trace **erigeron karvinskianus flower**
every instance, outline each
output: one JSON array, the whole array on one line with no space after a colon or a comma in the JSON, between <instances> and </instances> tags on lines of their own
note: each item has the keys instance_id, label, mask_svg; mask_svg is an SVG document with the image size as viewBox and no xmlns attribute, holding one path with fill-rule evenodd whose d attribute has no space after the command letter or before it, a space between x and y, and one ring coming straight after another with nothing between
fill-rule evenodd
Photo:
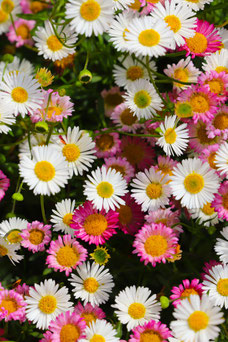
<instances>
[{"instance_id":1,"label":"erigeron karvinskianus flower","mask_svg":"<svg viewBox=\"0 0 228 342\"><path fill-rule=\"evenodd\" d=\"M70 226L71 222L72 224L72 219L75 207L75 200L71 201L71 199L64 199L60 202L56 203L55 207L56 208L52 210L52 213L50 221L53 225L53 230L56 231L60 231L66 234L69 234L73 236L74 232L74 231Z\"/></svg>"},{"instance_id":2,"label":"erigeron karvinskianus flower","mask_svg":"<svg viewBox=\"0 0 228 342\"><path fill-rule=\"evenodd\" d=\"M18 244L20 243L22 239L20 235L20 234L22 230L27 228L28 221L24 219L22 219L15 217L13 217L3 221L0 224L0 236L1 236L6 239L9 243L14 244Z\"/></svg>"},{"instance_id":3,"label":"erigeron karvinskianus flower","mask_svg":"<svg viewBox=\"0 0 228 342\"><path fill-rule=\"evenodd\" d=\"M92 321L90 325L86 327L85 332L85 337L81 339L80 338L80 342L96 342L100 341L111 342L118 342L120 341L119 337L116 337L117 333L117 331L113 328L112 324L108 322L105 320L96 320L96 322Z\"/></svg>"},{"instance_id":4,"label":"erigeron karvinskianus flower","mask_svg":"<svg viewBox=\"0 0 228 342\"><path fill-rule=\"evenodd\" d=\"M221 236L222 234L223 238L218 238L216 239L216 243L214 247L216 253L219 257L219 258L224 264L228 264L228 227L225 227L221 232Z\"/></svg>"},{"instance_id":5,"label":"erigeron karvinskianus flower","mask_svg":"<svg viewBox=\"0 0 228 342\"><path fill-rule=\"evenodd\" d=\"M17 254L17 252L20 248L20 245L18 244L12 244L2 237L0 237L0 257L8 256L8 257L13 264L14 265L19 262L25 257Z\"/></svg>"}]
</instances>

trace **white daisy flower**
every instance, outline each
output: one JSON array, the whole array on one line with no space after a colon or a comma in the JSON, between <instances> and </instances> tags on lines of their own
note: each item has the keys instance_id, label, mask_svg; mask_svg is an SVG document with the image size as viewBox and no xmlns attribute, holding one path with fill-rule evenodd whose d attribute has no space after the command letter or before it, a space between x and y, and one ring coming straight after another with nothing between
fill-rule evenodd
<instances>
[{"instance_id":1,"label":"white daisy flower","mask_svg":"<svg viewBox=\"0 0 228 342\"><path fill-rule=\"evenodd\" d=\"M199 222L199 224L202 224L207 227L212 226L218 223L219 222L218 215L218 214L211 205L212 204L207 202L202 208L196 209L189 209L188 211L191 216L193 219L197 219Z\"/></svg>"},{"instance_id":2,"label":"white daisy flower","mask_svg":"<svg viewBox=\"0 0 228 342\"><path fill-rule=\"evenodd\" d=\"M174 196L177 200L181 200L181 205L186 207L189 209L198 208L202 208L207 202L211 203L219 187L219 178L215 172L215 171L211 169L208 163L203 163L200 159L196 158L190 158L184 160L175 167L172 172L171 180L170 185Z\"/></svg>"},{"instance_id":3,"label":"white daisy flower","mask_svg":"<svg viewBox=\"0 0 228 342\"><path fill-rule=\"evenodd\" d=\"M19 73L13 72L14 73L4 75L4 80L0 84L0 94L1 104L13 111L15 115L19 115L20 113L23 118L27 114L33 112L41 107L42 102L43 98L43 95L40 88L40 84L31 76L27 75L23 73Z\"/></svg>"},{"instance_id":4,"label":"white daisy flower","mask_svg":"<svg viewBox=\"0 0 228 342\"><path fill-rule=\"evenodd\" d=\"M205 63L202 64L202 67L204 71L209 71L213 70L219 73L223 71L227 73L228 73L228 50L226 49L222 49L220 52L220 50L210 55L205 57Z\"/></svg>"},{"instance_id":5,"label":"white daisy flower","mask_svg":"<svg viewBox=\"0 0 228 342\"><path fill-rule=\"evenodd\" d=\"M116 309L115 313L122 324L127 324L127 330L129 331L138 325L142 325L146 322L152 319L155 320L159 320L160 316L161 307L160 303L156 299L156 294L151 295L151 291L146 287L142 287L130 286L132 287L127 287L118 294L115 299L115 304L111 306Z\"/></svg>"},{"instance_id":6,"label":"white daisy flower","mask_svg":"<svg viewBox=\"0 0 228 342\"><path fill-rule=\"evenodd\" d=\"M135 60L130 56L129 56L123 61L122 66L116 65L114 65L113 76L114 74L115 83L120 87L127 87L134 82L139 79L145 79L149 80L149 76L147 70L144 65L139 62ZM154 61L150 61L149 67L155 71L157 70L156 65ZM142 63L146 64L146 59L145 57L141 59ZM124 58L119 58L119 62L121 63L121 59L123 59Z\"/></svg>"},{"instance_id":7,"label":"white daisy flower","mask_svg":"<svg viewBox=\"0 0 228 342\"><path fill-rule=\"evenodd\" d=\"M219 34L222 39L221 42L222 40L222 48L227 49L228 49L228 30L223 27L222 27L220 28L219 29Z\"/></svg>"},{"instance_id":8,"label":"white daisy flower","mask_svg":"<svg viewBox=\"0 0 228 342\"><path fill-rule=\"evenodd\" d=\"M113 0L114 9L117 10L122 10L128 8L128 6L134 2L134 0Z\"/></svg>"},{"instance_id":9,"label":"white daisy flower","mask_svg":"<svg viewBox=\"0 0 228 342\"><path fill-rule=\"evenodd\" d=\"M22 239L20 236L20 234L22 230L27 228L28 221L24 219L16 218L18 217L12 217L14 218L9 218L9 220L5 220L0 223L0 236L5 238L9 243L14 244L19 244Z\"/></svg>"},{"instance_id":10,"label":"white daisy flower","mask_svg":"<svg viewBox=\"0 0 228 342\"><path fill-rule=\"evenodd\" d=\"M76 299L80 298L86 304L88 301L92 306L101 304L107 302L114 286L113 279L112 275L109 273L109 269L99 265L94 262L91 264L88 262L78 266L76 270L78 275L72 274L72 276L69 280L73 288L74 295Z\"/></svg>"},{"instance_id":11,"label":"white daisy flower","mask_svg":"<svg viewBox=\"0 0 228 342\"><path fill-rule=\"evenodd\" d=\"M75 207L75 200L71 201L71 199L65 199L60 202L56 203L55 207L56 209L57 210L53 209L52 212L51 218L50 220L53 225L53 230L56 231L60 231L66 234L71 234L73 237L74 233L74 231L70 226L71 221L72 223L72 218Z\"/></svg>"},{"instance_id":12,"label":"white daisy flower","mask_svg":"<svg viewBox=\"0 0 228 342\"><path fill-rule=\"evenodd\" d=\"M24 257L25 256L19 255L16 252L20 249L20 245L18 244L13 244L9 243L2 237L0 237L0 258L5 256L9 256L8 257L13 264L20 262Z\"/></svg>"},{"instance_id":13,"label":"white daisy flower","mask_svg":"<svg viewBox=\"0 0 228 342\"><path fill-rule=\"evenodd\" d=\"M89 134L82 131L76 125L74 128L68 127L66 136L62 135L56 139L56 144L55 146L59 152L60 151L68 163L69 171L71 178L74 174L77 175L82 175L84 171L88 171L92 164L96 158L95 153L95 144Z\"/></svg>"},{"instance_id":14,"label":"white daisy flower","mask_svg":"<svg viewBox=\"0 0 228 342\"><path fill-rule=\"evenodd\" d=\"M208 4L212 2L214 0L174 0L178 3L184 4L183 3L189 6L192 10L197 11L204 9L205 4Z\"/></svg>"},{"instance_id":15,"label":"white daisy flower","mask_svg":"<svg viewBox=\"0 0 228 342\"><path fill-rule=\"evenodd\" d=\"M228 265L217 265L213 267L208 271L208 274L205 274L205 278L203 282L203 286L202 288L208 295L212 303L216 306L218 306L222 308L228 309Z\"/></svg>"},{"instance_id":16,"label":"white daisy flower","mask_svg":"<svg viewBox=\"0 0 228 342\"><path fill-rule=\"evenodd\" d=\"M32 159L26 155L22 155L19 166L19 171L21 176L28 185L30 189L33 189L34 194L49 195L57 193L61 190L61 187L64 187L68 180L69 176L68 168L67 163L62 155L58 152L51 146L37 146L32 149Z\"/></svg>"},{"instance_id":17,"label":"white daisy flower","mask_svg":"<svg viewBox=\"0 0 228 342\"><path fill-rule=\"evenodd\" d=\"M39 284L34 284L34 288L30 287L29 295L24 297L27 304L26 309L26 315L27 319L35 324L38 329L47 329L51 320L55 320L56 316L60 314L73 309L73 304L70 300L70 296L66 287L59 288L59 284L58 284L53 280L51 279L45 280Z\"/></svg>"},{"instance_id":18,"label":"white daisy flower","mask_svg":"<svg viewBox=\"0 0 228 342\"><path fill-rule=\"evenodd\" d=\"M30 76L34 76L34 67L28 60L24 59L21 60L16 56L15 55L12 63L9 63L8 62L7 67L5 62L0 62L0 76L2 79L2 75L5 68L5 73L9 73L12 74L12 72L21 73L23 73Z\"/></svg>"},{"instance_id":19,"label":"white daisy flower","mask_svg":"<svg viewBox=\"0 0 228 342\"><path fill-rule=\"evenodd\" d=\"M182 341L195 342L206 342L210 340L214 341L219 334L220 330L219 325L224 322L223 314L218 307L214 307L210 301L208 296L204 294L201 298L195 295L192 295L188 298L182 300L174 310L173 316L176 318L176 321L172 321L170 326L174 333L174 336Z\"/></svg>"},{"instance_id":20,"label":"white daisy flower","mask_svg":"<svg viewBox=\"0 0 228 342\"><path fill-rule=\"evenodd\" d=\"M163 104L154 87L149 81L143 79L139 79L134 82L128 86L126 95L123 95L126 104L139 119L143 118L147 119L151 119L154 114L162 109Z\"/></svg>"},{"instance_id":21,"label":"white daisy flower","mask_svg":"<svg viewBox=\"0 0 228 342\"><path fill-rule=\"evenodd\" d=\"M6 33L8 31L11 24L10 13L15 21L17 18L17 14L21 13L21 11L20 0L0 0L0 36L2 33Z\"/></svg>"},{"instance_id":22,"label":"white daisy flower","mask_svg":"<svg viewBox=\"0 0 228 342\"><path fill-rule=\"evenodd\" d=\"M30 141L29 143L28 136L25 141L22 142L19 146L19 155L18 153L19 158L24 155L26 154L29 158L31 156L30 147L31 146L32 148L36 146L42 146L46 144L47 136L46 134L39 133L33 132L33 134L30 134ZM54 143L53 136L52 136L49 141L48 145L50 145Z\"/></svg>"},{"instance_id":23,"label":"white daisy flower","mask_svg":"<svg viewBox=\"0 0 228 342\"><path fill-rule=\"evenodd\" d=\"M126 39L128 42L129 51L137 56L152 56L157 57L161 56L165 54L167 48L171 48L173 46L174 36L173 32L165 22L161 19L155 20L150 16L145 16L138 18L134 18L131 22L128 27L129 32L126 32Z\"/></svg>"},{"instance_id":24,"label":"white daisy flower","mask_svg":"<svg viewBox=\"0 0 228 342\"><path fill-rule=\"evenodd\" d=\"M8 134L7 133L12 130L10 126L16 122L15 115L14 117L13 111L4 105L0 104L0 133Z\"/></svg>"},{"instance_id":25,"label":"white daisy flower","mask_svg":"<svg viewBox=\"0 0 228 342\"><path fill-rule=\"evenodd\" d=\"M132 188L131 190L132 194L131 196L134 198L136 202L142 206L142 211L152 210L156 210L160 208L164 208L169 202L168 196L169 197L171 192L170 187L168 183L169 179L170 179L168 175L164 176L164 174L160 171L156 171L153 166L149 170L145 169L144 172L139 172L136 174L136 178L133 179L131 184Z\"/></svg>"},{"instance_id":26,"label":"white daisy flower","mask_svg":"<svg viewBox=\"0 0 228 342\"><path fill-rule=\"evenodd\" d=\"M100 210L104 208L106 212L110 209L115 210L115 207L119 208L120 205L124 205L125 201L121 198L127 193L127 184L120 173L115 170L110 168L107 171L104 165L102 168L98 168L90 174L93 176L88 175L88 180L86 180L84 187L84 194L88 200L93 202L94 207Z\"/></svg>"},{"instance_id":27,"label":"white daisy flower","mask_svg":"<svg viewBox=\"0 0 228 342\"><path fill-rule=\"evenodd\" d=\"M176 116L174 115L175 116L165 117L165 121L161 123L160 128L161 132L160 133L161 137L157 140L156 144L160 146L168 156L173 155L181 156L183 153L186 149L188 145L189 139L189 134L186 123L184 123L178 126L177 125L178 120Z\"/></svg>"},{"instance_id":28,"label":"white daisy flower","mask_svg":"<svg viewBox=\"0 0 228 342\"><path fill-rule=\"evenodd\" d=\"M38 27L36 32L33 38L36 42L35 45L38 50L38 55L43 55L45 59L50 59L53 61L60 60L75 52L75 48L69 48L62 44L63 43L69 46L71 46L77 42L77 36L72 31L69 25L66 25L63 29L63 27L58 25L55 28L58 34L62 41L62 42L59 41L50 22L45 20L44 27Z\"/></svg>"},{"instance_id":29,"label":"white daisy flower","mask_svg":"<svg viewBox=\"0 0 228 342\"><path fill-rule=\"evenodd\" d=\"M227 142L223 142L225 143L221 144L217 152L216 151L215 160L215 164L217 168L217 170L221 172L221 174L225 174L228 178L228 144Z\"/></svg>"},{"instance_id":30,"label":"white daisy flower","mask_svg":"<svg viewBox=\"0 0 228 342\"><path fill-rule=\"evenodd\" d=\"M104 320L97 319L96 321L92 321L86 328L84 334L85 332L85 337L77 341L80 342L97 342L101 341L106 342L117 342L121 340L117 337L116 338L117 332L112 326L111 323L108 322Z\"/></svg>"},{"instance_id":31,"label":"white daisy flower","mask_svg":"<svg viewBox=\"0 0 228 342\"><path fill-rule=\"evenodd\" d=\"M174 1L171 2L166 0L164 5L158 2L151 13L152 17L156 20L159 19L163 19L168 25L174 34L174 40L173 49L177 47L181 46L185 44L184 38L189 38L193 37L195 33L196 21L197 19L194 12L184 3L180 3L178 4Z\"/></svg>"},{"instance_id":32,"label":"white daisy flower","mask_svg":"<svg viewBox=\"0 0 228 342\"><path fill-rule=\"evenodd\" d=\"M93 33L96 37L97 36L108 30L109 25L113 18L114 10L113 4L113 0L69 0L66 6L66 19L72 19L70 23L72 30L76 31L77 34L85 34L86 37L90 37Z\"/></svg>"},{"instance_id":33,"label":"white daisy flower","mask_svg":"<svg viewBox=\"0 0 228 342\"><path fill-rule=\"evenodd\" d=\"M228 227L226 227L221 231L221 235L225 238L224 239L218 238L216 239L216 243L214 248L216 253L219 257L220 260L224 263L228 263Z\"/></svg>"}]
</instances>

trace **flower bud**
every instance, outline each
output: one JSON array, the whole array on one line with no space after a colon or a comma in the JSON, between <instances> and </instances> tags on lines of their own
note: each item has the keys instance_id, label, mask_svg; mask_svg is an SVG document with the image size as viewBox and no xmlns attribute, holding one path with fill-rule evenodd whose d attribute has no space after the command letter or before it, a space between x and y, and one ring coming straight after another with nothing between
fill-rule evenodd
<instances>
[{"instance_id":1,"label":"flower bud","mask_svg":"<svg viewBox=\"0 0 228 342\"><path fill-rule=\"evenodd\" d=\"M23 201L24 199L23 195L20 193L15 193L12 195L12 199L14 199L16 201Z\"/></svg>"},{"instance_id":2,"label":"flower bud","mask_svg":"<svg viewBox=\"0 0 228 342\"><path fill-rule=\"evenodd\" d=\"M43 133L48 132L49 128L47 123L44 121L39 121L41 122L37 122L35 126L36 131L41 132L39 133Z\"/></svg>"},{"instance_id":3,"label":"flower bud","mask_svg":"<svg viewBox=\"0 0 228 342\"><path fill-rule=\"evenodd\" d=\"M169 302L170 304L169 299L169 298L165 296L161 296L160 299L161 306L164 310L165 309L169 307Z\"/></svg>"},{"instance_id":4,"label":"flower bud","mask_svg":"<svg viewBox=\"0 0 228 342\"><path fill-rule=\"evenodd\" d=\"M3 62L12 63L14 59L14 56L10 54L5 54L4 56L3 54L2 60Z\"/></svg>"}]
</instances>

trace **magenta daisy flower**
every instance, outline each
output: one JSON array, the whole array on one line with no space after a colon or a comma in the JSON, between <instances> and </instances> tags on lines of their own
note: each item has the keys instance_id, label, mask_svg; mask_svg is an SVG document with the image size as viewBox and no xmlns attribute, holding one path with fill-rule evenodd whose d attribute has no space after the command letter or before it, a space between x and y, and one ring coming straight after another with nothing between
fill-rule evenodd
<instances>
[{"instance_id":1,"label":"magenta daisy flower","mask_svg":"<svg viewBox=\"0 0 228 342\"><path fill-rule=\"evenodd\" d=\"M162 342L166 342L169 337L172 336L170 331L166 324L163 324L159 321L151 320L141 325L139 325L133 329L132 328L132 333L130 336L129 342L156 341Z\"/></svg>"},{"instance_id":2,"label":"magenta daisy flower","mask_svg":"<svg viewBox=\"0 0 228 342\"><path fill-rule=\"evenodd\" d=\"M222 44L222 39L219 34L218 30L216 30L214 25L209 23L209 22L197 19L197 26L195 29L195 35L191 38L185 39L185 45L181 46L180 50L186 50L187 52L186 56L190 55L191 54L193 58L196 56L200 56L204 57L205 56L210 55L218 50L220 50L220 48Z\"/></svg>"},{"instance_id":3,"label":"magenta daisy flower","mask_svg":"<svg viewBox=\"0 0 228 342\"><path fill-rule=\"evenodd\" d=\"M175 226L176 227L172 228L174 232L178 235L179 235L179 233L183 232L182 226L178 223L180 223L179 217L180 215L180 211L178 210L174 211L176 212L171 211L171 208L167 208L163 209L159 209L155 211L149 211L149 214L145 216L146 222L146 223L150 224L155 223L161 223L168 227L175 225Z\"/></svg>"},{"instance_id":4,"label":"magenta daisy flower","mask_svg":"<svg viewBox=\"0 0 228 342\"><path fill-rule=\"evenodd\" d=\"M221 265L223 263L219 262L218 262L214 260L210 260L210 261L205 263L203 269L204 273L201 273L201 278L202 280L206 280L207 278L206 276L210 274L210 270L215 266L217 265Z\"/></svg>"},{"instance_id":5,"label":"magenta daisy flower","mask_svg":"<svg viewBox=\"0 0 228 342\"><path fill-rule=\"evenodd\" d=\"M17 19L19 20L14 21L14 25L11 25L7 34L6 33L7 37L11 43L16 43L17 48L26 44L28 45L32 45L35 43L34 42L31 36L31 31L35 26L36 22L33 20Z\"/></svg>"},{"instance_id":6,"label":"magenta daisy flower","mask_svg":"<svg viewBox=\"0 0 228 342\"><path fill-rule=\"evenodd\" d=\"M82 318L86 322L86 326L89 326L91 322L98 320L96 319L100 320L105 319L106 316L103 310L96 305L94 306L91 305L91 303L87 303L83 306L80 301L74 308L74 312Z\"/></svg>"},{"instance_id":7,"label":"magenta daisy flower","mask_svg":"<svg viewBox=\"0 0 228 342\"><path fill-rule=\"evenodd\" d=\"M20 235L22 239L21 244L24 248L26 248L34 253L40 251L44 251L45 249L45 245L49 244L49 243L51 239L51 225L45 225L42 223L38 221L33 221L32 223L28 223L27 225L27 229L23 229Z\"/></svg>"},{"instance_id":8,"label":"magenta daisy flower","mask_svg":"<svg viewBox=\"0 0 228 342\"><path fill-rule=\"evenodd\" d=\"M121 207L116 210L119 214L119 228L126 234L135 235L142 226L144 222L144 215L141 209L141 206L137 204L133 198L131 197L129 193L127 193L123 198L125 202L125 205L121 205L119 206Z\"/></svg>"},{"instance_id":9,"label":"magenta daisy flower","mask_svg":"<svg viewBox=\"0 0 228 342\"><path fill-rule=\"evenodd\" d=\"M0 320L5 320L5 322L7 322L13 320L20 320L21 322L25 321L25 309L26 303L24 300L22 295L13 290L3 290L1 291L0 292Z\"/></svg>"},{"instance_id":10,"label":"magenta daisy flower","mask_svg":"<svg viewBox=\"0 0 228 342\"><path fill-rule=\"evenodd\" d=\"M170 297L170 298L173 302L174 307L177 307L179 303L180 304L183 299L191 297L189 296L192 295L196 295L201 296L203 292L202 289L202 285L203 284L199 283L199 279L195 279L191 280L186 279L182 281L183 285L181 284L177 287L178 286L174 286L171 290L172 294L173 293Z\"/></svg>"},{"instance_id":11,"label":"magenta daisy flower","mask_svg":"<svg viewBox=\"0 0 228 342\"><path fill-rule=\"evenodd\" d=\"M104 101L105 115L109 117L110 117L111 114L116 106L124 102L124 100L123 96L124 92L121 92L119 87L112 87L112 88L108 90L104 89L101 93L101 97L102 96Z\"/></svg>"},{"instance_id":12,"label":"magenta daisy flower","mask_svg":"<svg viewBox=\"0 0 228 342\"><path fill-rule=\"evenodd\" d=\"M25 295L29 295L29 291L30 287L26 284L24 282L21 286L20 284L15 287L14 290L18 293L22 295L24 297Z\"/></svg>"},{"instance_id":13,"label":"magenta daisy flower","mask_svg":"<svg viewBox=\"0 0 228 342\"><path fill-rule=\"evenodd\" d=\"M86 327L86 323L85 322L79 315L74 312L67 311L64 313L62 313L58 315L54 321L52 320L49 325L49 329L52 334L52 342L67 341L77 341L82 338L85 338L85 334L84 332Z\"/></svg>"},{"instance_id":14,"label":"magenta daisy flower","mask_svg":"<svg viewBox=\"0 0 228 342\"><path fill-rule=\"evenodd\" d=\"M215 163L216 152L217 152L220 146L219 144L214 144L216 145L209 146L201 151L199 158L203 161L208 163L212 169L214 169L219 176L220 174L220 172L216 169L218 169Z\"/></svg>"},{"instance_id":15,"label":"magenta daisy flower","mask_svg":"<svg viewBox=\"0 0 228 342\"><path fill-rule=\"evenodd\" d=\"M111 115L110 119L112 120L115 125L120 126L122 131L131 132L135 133L137 129L141 127L143 125L139 124L137 116L129 109L125 103L121 103L120 105L116 106L114 110Z\"/></svg>"},{"instance_id":16,"label":"magenta daisy flower","mask_svg":"<svg viewBox=\"0 0 228 342\"><path fill-rule=\"evenodd\" d=\"M146 265L150 262L154 268L157 263L166 263L167 258L171 258L175 254L178 240L174 231L170 228L161 223L155 224L152 223L151 225L145 224L136 235L135 240L133 244L134 249L133 254L137 254L140 258L140 261Z\"/></svg>"},{"instance_id":17,"label":"magenta daisy flower","mask_svg":"<svg viewBox=\"0 0 228 342\"><path fill-rule=\"evenodd\" d=\"M75 230L74 235L78 238L95 245L104 244L108 240L109 240L111 236L117 233L115 229L118 227L118 218L119 214L111 209L107 213L104 209L100 210L95 209L90 201L86 201L83 206L78 207L74 212L74 213L70 227Z\"/></svg>"},{"instance_id":18,"label":"magenta daisy flower","mask_svg":"<svg viewBox=\"0 0 228 342\"><path fill-rule=\"evenodd\" d=\"M104 133L96 136L94 140L96 153L95 153L98 158L110 157L115 155L116 153L120 151L120 143L119 134L114 132L115 133ZM105 128L101 131L105 132L108 128ZM95 133L99 133L99 131L95 131Z\"/></svg>"},{"instance_id":19,"label":"magenta daisy flower","mask_svg":"<svg viewBox=\"0 0 228 342\"><path fill-rule=\"evenodd\" d=\"M225 105L223 105L218 111L215 115L212 121L208 123L206 130L207 129L208 138L212 139L216 137L217 136L222 136L224 140L227 140L228 138L228 107Z\"/></svg>"},{"instance_id":20,"label":"magenta daisy flower","mask_svg":"<svg viewBox=\"0 0 228 342\"><path fill-rule=\"evenodd\" d=\"M10 185L10 181L4 173L0 170L0 201L2 200L5 195L5 193L8 189Z\"/></svg>"},{"instance_id":21,"label":"magenta daisy flower","mask_svg":"<svg viewBox=\"0 0 228 342\"><path fill-rule=\"evenodd\" d=\"M53 334L49 331L47 331L43 334L43 338L38 342L52 342L52 338Z\"/></svg>"},{"instance_id":22,"label":"magenta daisy flower","mask_svg":"<svg viewBox=\"0 0 228 342\"><path fill-rule=\"evenodd\" d=\"M79 243L76 239L72 238L70 234L68 235L64 235L63 237L59 236L57 240L51 242L50 247L47 251L48 255L46 260L46 264L47 264L49 268L54 268L55 271L65 272L66 276L69 276L73 269L74 269L79 265L83 263L86 259L88 254L86 249L82 246Z\"/></svg>"},{"instance_id":23,"label":"magenta daisy flower","mask_svg":"<svg viewBox=\"0 0 228 342\"><path fill-rule=\"evenodd\" d=\"M129 182L134 175L134 169L132 165L128 162L126 158L116 157L110 157L112 158L108 158L104 159L106 168L109 169L109 168L114 169L118 172L120 172L124 179L128 182Z\"/></svg>"},{"instance_id":24,"label":"magenta daisy flower","mask_svg":"<svg viewBox=\"0 0 228 342\"><path fill-rule=\"evenodd\" d=\"M209 88L212 93L217 95L219 103L223 103L227 100L228 90L228 74L224 72L225 71L219 73L213 70L209 71L204 74L202 73L200 77L198 79L198 83L202 86L207 84Z\"/></svg>"},{"instance_id":25,"label":"magenta daisy flower","mask_svg":"<svg viewBox=\"0 0 228 342\"><path fill-rule=\"evenodd\" d=\"M218 212L218 218L221 218L227 221L228 221L228 181L224 181L220 186L220 187L215 195L214 199L211 205L213 206L216 212Z\"/></svg>"}]
</instances>

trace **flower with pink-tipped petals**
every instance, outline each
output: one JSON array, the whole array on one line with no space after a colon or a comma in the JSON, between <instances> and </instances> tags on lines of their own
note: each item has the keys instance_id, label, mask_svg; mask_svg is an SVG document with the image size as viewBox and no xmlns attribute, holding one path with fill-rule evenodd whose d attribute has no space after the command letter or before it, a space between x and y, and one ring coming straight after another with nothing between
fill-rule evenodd
<instances>
[{"instance_id":1,"label":"flower with pink-tipped petals","mask_svg":"<svg viewBox=\"0 0 228 342\"><path fill-rule=\"evenodd\" d=\"M0 201L2 200L5 195L5 193L8 189L10 185L10 181L4 173L0 170Z\"/></svg>"},{"instance_id":2,"label":"flower with pink-tipped petals","mask_svg":"<svg viewBox=\"0 0 228 342\"><path fill-rule=\"evenodd\" d=\"M217 213L218 211L218 218L221 218L227 221L228 221L228 181L224 181L220 186L220 187L215 195L212 205Z\"/></svg>"},{"instance_id":3,"label":"flower with pink-tipped petals","mask_svg":"<svg viewBox=\"0 0 228 342\"><path fill-rule=\"evenodd\" d=\"M114 132L112 133L105 133L105 131L108 129L106 128L102 130L104 133L100 133L102 134L96 136L94 140L95 144L96 156L99 158L110 157L116 155L116 153L120 151L120 143L119 134ZM95 131L95 133L99 133L99 131Z\"/></svg>"},{"instance_id":4,"label":"flower with pink-tipped petals","mask_svg":"<svg viewBox=\"0 0 228 342\"><path fill-rule=\"evenodd\" d=\"M109 169L107 168L115 169L116 171L121 173L124 179L128 182L129 182L134 175L134 169L132 165L128 162L126 158L116 157L112 157L110 158L106 158L104 159L106 168Z\"/></svg>"},{"instance_id":5,"label":"flower with pink-tipped petals","mask_svg":"<svg viewBox=\"0 0 228 342\"><path fill-rule=\"evenodd\" d=\"M150 320L149 321L143 324L144 325L139 325L133 329L132 328L132 333L130 336L129 342L133 342L152 341L166 342L169 337L172 336L170 331L166 324L162 324L160 321Z\"/></svg>"},{"instance_id":6,"label":"flower with pink-tipped petals","mask_svg":"<svg viewBox=\"0 0 228 342\"><path fill-rule=\"evenodd\" d=\"M79 301L77 305L74 308L74 312L81 317L85 322L88 327L93 320L95 322L97 319L102 320L100 319L105 319L106 316L103 310L96 305L92 306L91 303L87 303L83 306L80 301Z\"/></svg>"},{"instance_id":7,"label":"flower with pink-tipped petals","mask_svg":"<svg viewBox=\"0 0 228 342\"><path fill-rule=\"evenodd\" d=\"M6 35L11 43L15 43L16 41L16 47L18 48L26 44L32 46L34 42L31 36L31 31L35 26L36 22L33 20L29 20L21 19L21 18L15 21L14 22L14 26L12 25L10 26L9 31Z\"/></svg>"},{"instance_id":8,"label":"flower with pink-tipped petals","mask_svg":"<svg viewBox=\"0 0 228 342\"><path fill-rule=\"evenodd\" d=\"M1 291L0 292L0 320L4 319L6 323L7 322L13 320L20 320L21 322L25 321L25 309L26 303L24 300L22 295L13 290L3 290Z\"/></svg>"},{"instance_id":9,"label":"flower with pink-tipped petals","mask_svg":"<svg viewBox=\"0 0 228 342\"><path fill-rule=\"evenodd\" d=\"M27 229L23 229L20 235L21 235L22 238L21 245L34 253L40 251L44 251L45 249L45 245L49 244L49 243L51 239L51 225L45 225L42 223L38 221L33 221L32 223L28 223L27 225Z\"/></svg>"},{"instance_id":10,"label":"flower with pink-tipped petals","mask_svg":"<svg viewBox=\"0 0 228 342\"><path fill-rule=\"evenodd\" d=\"M170 297L171 300L173 300L173 303L174 307L178 307L176 306L182 302L180 301L186 298L189 298L190 295L196 295L201 296L203 292L202 289L202 285L203 284L199 283L199 279L195 279L191 280L186 279L182 281L183 285L181 284L178 286L174 286L171 290L172 294L173 293Z\"/></svg>"}]
</instances>

